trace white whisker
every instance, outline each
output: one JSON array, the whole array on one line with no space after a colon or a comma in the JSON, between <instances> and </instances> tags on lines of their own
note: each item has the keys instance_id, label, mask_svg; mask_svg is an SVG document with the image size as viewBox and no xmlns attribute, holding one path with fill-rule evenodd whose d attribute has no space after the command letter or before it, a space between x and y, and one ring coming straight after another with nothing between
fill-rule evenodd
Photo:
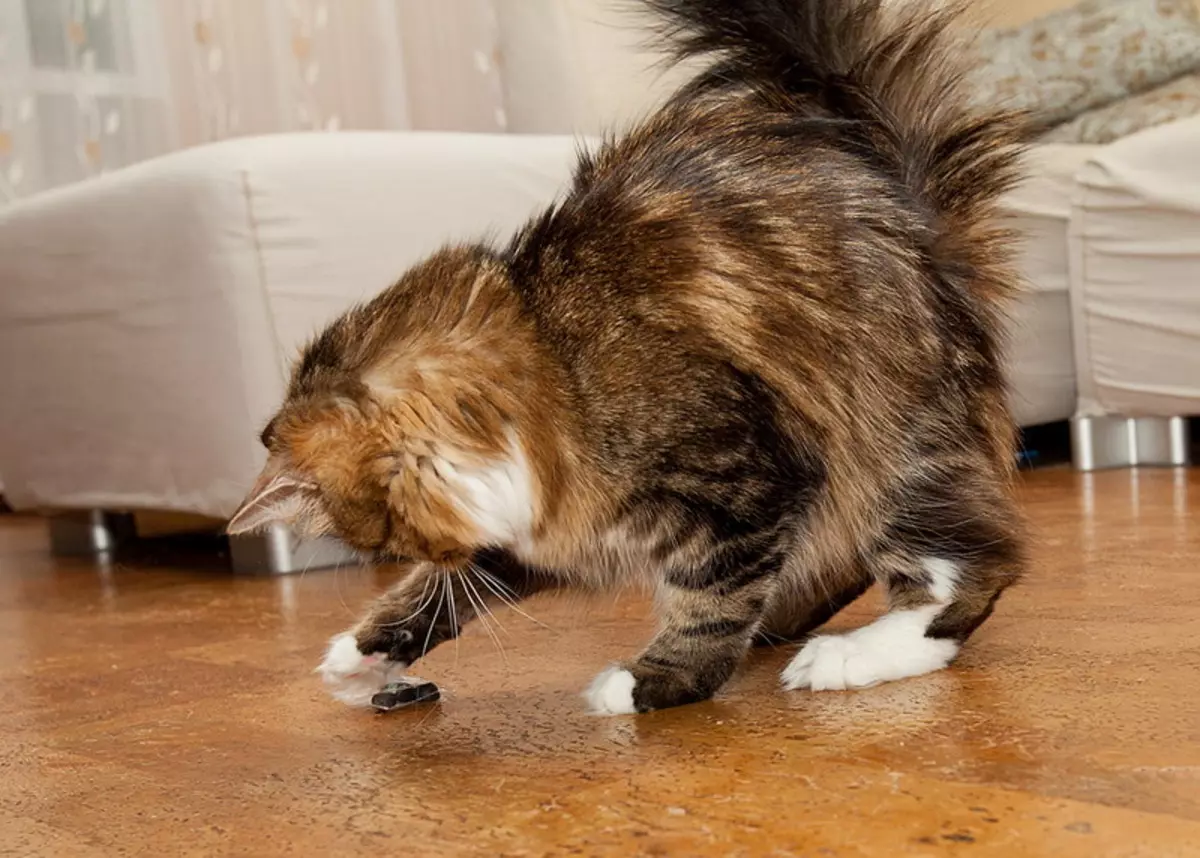
<instances>
[{"instance_id":1,"label":"white whisker","mask_svg":"<svg viewBox=\"0 0 1200 858\"><path fill-rule=\"evenodd\" d=\"M479 581L485 585L498 599L519 615L547 630L553 631L552 627L533 617L519 607L513 599L508 598L496 585L504 585L501 581L481 568L476 567ZM515 593L513 598L518 598Z\"/></svg>"},{"instance_id":2,"label":"white whisker","mask_svg":"<svg viewBox=\"0 0 1200 858\"><path fill-rule=\"evenodd\" d=\"M500 654L506 665L508 664L507 655L502 642L497 634L493 629L487 617L490 613L495 620L495 615L491 612L482 596L468 577L463 577L464 591L475 607L479 621L489 636L494 646Z\"/></svg>"},{"instance_id":3,"label":"white whisker","mask_svg":"<svg viewBox=\"0 0 1200 858\"><path fill-rule=\"evenodd\" d=\"M433 580L434 576L427 576L425 581L419 606L409 615L405 618L384 624L381 624L380 628L387 628L396 627L405 624L419 615L425 610L432 601L435 595L435 591L430 586Z\"/></svg>"},{"instance_id":4,"label":"white whisker","mask_svg":"<svg viewBox=\"0 0 1200 858\"><path fill-rule=\"evenodd\" d=\"M522 598L508 583L494 574L489 572L475 564L471 564L479 573L489 579L504 593L508 595L511 600L518 601Z\"/></svg>"},{"instance_id":5,"label":"white whisker","mask_svg":"<svg viewBox=\"0 0 1200 858\"><path fill-rule=\"evenodd\" d=\"M355 612L347 603L343 586L342 577L345 568L339 565L334 567L333 571L335 587L335 591L344 610L348 615L355 616ZM308 566L314 561L311 557L309 562L306 566L305 572Z\"/></svg>"},{"instance_id":6,"label":"white whisker","mask_svg":"<svg viewBox=\"0 0 1200 858\"><path fill-rule=\"evenodd\" d=\"M440 581L439 598L437 606L431 620L423 646L421 656L422 660L428 652L429 647L433 631L443 606L445 597L446 581L443 573Z\"/></svg>"},{"instance_id":7,"label":"white whisker","mask_svg":"<svg viewBox=\"0 0 1200 858\"><path fill-rule=\"evenodd\" d=\"M509 634L508 630L503 625L499 618L487 603L487 600L472 581L467 577L464 582L472 588L484 609L495 622L497 627L506 634ZM478 575L472 570L472 571L478 581Z\"/></svg>"},{"instance_id":8,"label":"white whisker","mask_svg":"<svg viewBox=\"0 0 1200 858\"><path fill-rule=\"evenodd\" d=\"M451 619L451 630L453 635L455 651L455 668L458 664L460 646L459 639L461 632L461 626L459 623L454 592L454 582L449 573L447 571L446 577L449 599L449 604Z\"/></svg>"}]
</instances>

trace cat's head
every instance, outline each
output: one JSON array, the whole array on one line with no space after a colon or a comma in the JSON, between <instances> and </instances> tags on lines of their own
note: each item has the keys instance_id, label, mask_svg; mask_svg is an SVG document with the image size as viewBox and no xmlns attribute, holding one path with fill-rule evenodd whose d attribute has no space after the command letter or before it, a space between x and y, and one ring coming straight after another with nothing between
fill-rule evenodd
<instances>
[{"instance_id":1,"label":"cat's head","mask_svg":"<svg viewBox=\"0 0 1200 858\"><path fill-rule=\"evenodd\" d=\"M522 340L520 314L500 265L482 250L460 249L440 253L409 273L394 287L338 319L307 347L294 370L285 401L262 435L269 461L227 529L232 535L256 531L281 522L304 536L336 536L361 552L460 566L480 547L512 545L528 538L538 516L539 483L522 429L538 396L538 358Z\"/></svg>"}]
</instances>

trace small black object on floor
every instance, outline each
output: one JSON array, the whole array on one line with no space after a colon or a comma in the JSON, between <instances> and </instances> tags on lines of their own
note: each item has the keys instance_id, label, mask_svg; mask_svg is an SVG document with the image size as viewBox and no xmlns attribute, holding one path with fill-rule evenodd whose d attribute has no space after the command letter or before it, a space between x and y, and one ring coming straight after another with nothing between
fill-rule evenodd
<instances>
[{"instance_id":1,"label":"small black object on floor","mask_svg":"<svg viewBox=\"0 0 1200 858\"><path fill-rule=\"evenodd\" d=\"M390 683L385 686L372 697L371 704L378 712L389 712L417 704L437 701L440 697L440 691L434 683L425 681L402 681Z\"/></svg>"}]
</instances>

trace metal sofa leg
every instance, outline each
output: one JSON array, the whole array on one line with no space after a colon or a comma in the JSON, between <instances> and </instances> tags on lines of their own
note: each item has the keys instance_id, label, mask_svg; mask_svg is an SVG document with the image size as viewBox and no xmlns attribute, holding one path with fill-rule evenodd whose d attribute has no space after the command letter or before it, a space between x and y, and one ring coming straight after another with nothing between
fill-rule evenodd
<instances>
[{"instance_id":1,"label":"metal sofa leg","mask_svg":"<svg viewBox=\"0 0 1200 858\"><path fill-rule=\"evenodd\" d=\"M1180 467L1190 464L1187 418L1181 417L1152 417L1130 418L1115 416L1074 418L1071 424L1072 459L1076 470L1089 471L1113 468L1148 466Z\"/></svg>"},{"instance_id":2,"label":"metal sofa leg","mask_svg":"<svg viewBox=\"0 0 1200 858\"><path fill-rule=\"evenodd\" d=\"M262 534L230 536L230 550L233 569L236 573L254 575L281 575L336 566L362 564L362 559L342 543L331 539L299 539L287 526L275 524Z\"/></svg>"},{"instance_id":3,"label":"metal sofa leg","mask_svg":"<svg viewBox=\"0 0 1200 858\"><path fill-rule=\"evenodd\" d=\"M131 514L110 512L102 510L89 510L77 512L68 512L52 515L49 520L51 554L58 556L77 556L110 553L120 545L136 536L134 519Z\"/></svg>"}]
</instances>

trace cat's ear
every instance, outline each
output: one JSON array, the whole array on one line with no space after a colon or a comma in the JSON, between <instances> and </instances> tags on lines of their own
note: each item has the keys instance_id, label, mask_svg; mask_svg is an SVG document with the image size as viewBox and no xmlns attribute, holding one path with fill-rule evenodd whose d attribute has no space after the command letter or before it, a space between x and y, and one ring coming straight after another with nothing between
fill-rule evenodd
<instances>
[{"instance_id":1,"label":"cat's ear","mask_svg":"<svg viewBox=\"0 0 1200 858\"><path fill-rule=\"evenodd\" d=\"M313 498L312 486L298 478L286 467L272 457L243 502L226 527L228 535L238 535L258 531L276 523L291 525L311 507Z\"/></svg>"}]
</instances>

